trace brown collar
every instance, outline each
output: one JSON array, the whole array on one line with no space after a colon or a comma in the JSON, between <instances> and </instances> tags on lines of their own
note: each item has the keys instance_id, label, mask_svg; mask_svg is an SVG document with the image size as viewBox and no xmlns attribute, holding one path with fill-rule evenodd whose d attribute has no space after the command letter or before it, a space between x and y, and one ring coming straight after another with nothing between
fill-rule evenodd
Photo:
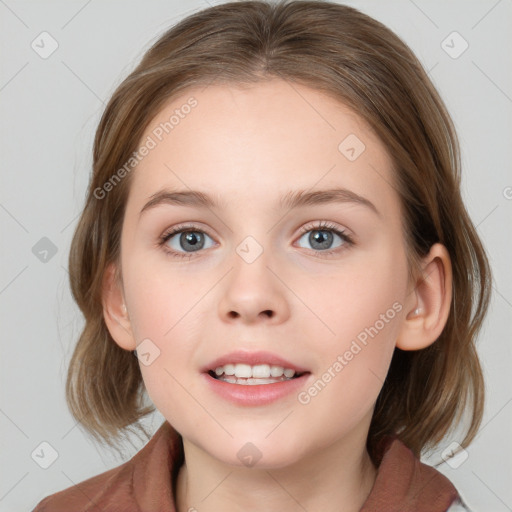
<instances>
[{"instance_id":1,"label":"brown collar","mask_svg":"<svg viewBox=\"0 0 512 512\"><path fill-rule=\"evenodd\" d=\"M421 462L396 436L388 436L380 443L381 460L374 485L360 512L439 512L445 512L458 496L456 489L446 477L434 468ZM183 462L183 448L181 437L166 421L159 430L162 435L162 441L170 446L169 455L165 462L168 473L162 471L160 460L153 460L154 464L147 467L135 464L134 479L134 490L142 503L154 502L166 506L162 510L174 510L173 491L169 487L168 481L175 482L179 468ZM165 450L155 447L160 457L164 457ZM159 494L165 501L154 501ZM167 491L162 495L162 489ZM145 474L139 474L142 470ZM156 481L154 475L158 475Z\"/></svg>"},{"instance_id":2,"label":"brown collar","mask_svg":"<svg viewBox=\"0 0 512 512\"><path fill-rule=\"evenodd\" d=\"M183 446L181 437L166 420L142 450L122 465L47 497L39 503L33 512L68 512L72 510L78 512L104 512L108 510L122 510L126 512L176 512L174 500L176 479L184 458ZM448 479L434 468L420 462L408 448L397 437L387 436L379 446L381 455L375 483L360 512L445 512L458 496L457 491Z\"/></svg>"},{"instance_id":3,"label":"brown collar","mask_svg":"<svg viewBox=\"0 0 512 512\"><path fill-rule=\"evenodd\" d=\"M453 484L441 473L434 468L421 462L406 445L401 442L396 436L387 436L380 442L381 460L374 485L360 512L445 512L449 507L459 496Z\"/></svg>"}]
</instances>

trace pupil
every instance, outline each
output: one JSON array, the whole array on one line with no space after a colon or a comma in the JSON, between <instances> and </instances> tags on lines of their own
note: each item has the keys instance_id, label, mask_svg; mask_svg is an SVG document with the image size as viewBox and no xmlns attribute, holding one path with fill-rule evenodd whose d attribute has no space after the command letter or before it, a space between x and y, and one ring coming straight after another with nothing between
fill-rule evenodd
<instances>
[{"instance_id":1,"label":"pupil","mask_svg":"<svg viewBox=\"0 0 512 512\"><path fill-rule=\"evenodd\" d=\"M180 242L183 248L187 250L187 243L190 249L194 251L200 249L201 244L202 240L202 235L197 232L185 232L187 233L182 233Z\"/></svg>"},{"instance_id":2,"label":"pupil","mask_svg":"<svg viewBox=\"0 0 512 512\"><path fill-rule=\"evenodd\" d=\"M313 243L320 243L320 249L328 249L332 241L333 234L328 231L313 231L310 236L310 244L314 247Z\"/></svg>"}]
</instances>

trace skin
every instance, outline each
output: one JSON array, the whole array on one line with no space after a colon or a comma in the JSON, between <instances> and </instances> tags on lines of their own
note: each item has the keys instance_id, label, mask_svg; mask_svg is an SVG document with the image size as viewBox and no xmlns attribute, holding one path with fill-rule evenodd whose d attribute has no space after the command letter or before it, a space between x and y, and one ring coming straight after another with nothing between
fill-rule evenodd
<instances>
[{"instance_id":1,"label":"skin","mask_svg":"<svg viewBox=\"0 0 512 512\"><path fill-rule=\"evenodd\" d=\"M374 405L386 375L395 346L410 351L428 347L440 335L449 314L452 276L448 252L438 243L422 261L422 274L409 283L399 195L393 187L393 166L385 147L359 116L340 103L311 88L274 79L252 86L220 85L191 89L168 103L149 125L141 141L193 95L199 104L141 161L133 175L122 232L121 255L122 283L115 282L113 264L104 278L104 317L113 338L124 349L133 350L148 337L161 353L149 366L140 365L147 392L158 409L183 437L185 460L177 481L177 510L291 510L359 511L371 490L377 474L365 447ZM372 326L397 302L401 309L308 404L299 403L296 392L270 405L253 407L234 405L208 389L199 368L234 349L271 351L311 371L305 390L324 374L365 328ZM369 199L380 212L351 201L279 210L278 200L287 190L321 190L341 186ZM139 214L152 195L162 189L203 191L221 199L218 209L161 204ZM299 229L311 225L312 231L322 221L328 221L354 238L351 246L334 234L328 257ZM167 229L191 222L204 234L204 249L194 252L180 244L179 234L162 246L157 243ZM355 134L367 147L355 161L349 161L337 147L350 134ZM249 264L235 250L247 236L253 236L264 252ZM249 441L263 454L255 466L245 467L236 454ZM192 254L190 259L171 258L166 249Z\"/></svg>"}]
</instances>

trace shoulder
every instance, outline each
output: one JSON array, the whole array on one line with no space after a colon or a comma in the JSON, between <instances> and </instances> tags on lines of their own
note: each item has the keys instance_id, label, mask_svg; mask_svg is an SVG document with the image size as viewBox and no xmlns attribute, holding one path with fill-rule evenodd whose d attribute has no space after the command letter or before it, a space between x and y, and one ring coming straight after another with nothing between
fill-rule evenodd
<instances>
[{"instance_id":1,"label":"shoulder","mask_svg":"<svg viewBox=\"0 0 512 512\"><path fill-rule=\"evenodd\" d=\"M47 497L37 504L33 512L128 512L160 510L173 511L172 482L183 459L181 436L165 421L147 444L133 458L117 467L88 479Z\"/></svg>"},{"instance_id":2,"label":"shoulder","mask_svg":"<svg viewBox=\"0 0 512 512\"><path fill-rule=\"evenodd\" d=\"M124 464L74 485L61 491L46 497L37 505L33 512L68 512L73 511L80 512L99 511L101 506L108 505L113 500L122 506L126 499L130 497L132 485L132 459ZM132 509L125 508L127 511Z\"/></svg>"}]
</instances>

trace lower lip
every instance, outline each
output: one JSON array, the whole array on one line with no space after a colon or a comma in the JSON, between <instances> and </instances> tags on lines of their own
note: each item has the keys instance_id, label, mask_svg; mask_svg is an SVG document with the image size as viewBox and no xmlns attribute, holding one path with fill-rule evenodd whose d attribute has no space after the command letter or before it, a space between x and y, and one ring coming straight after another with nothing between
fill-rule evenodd
<instances>
[{"instance_id":1,"label":"lower lip","mask_svg":"<svg viewBox=\"0 0 512 512\"><path fill-rule=\"evenodd\" d=\"M281 382L266 384L250 385L232 384L215 378L207 373L203 373L202 376L213 391L223 398L237 405L252 406L266 405L277 401L293 393L297 393L301 387L303 387L310 374L306 373L299 377Z\"/></svg>"}]
</instances>

